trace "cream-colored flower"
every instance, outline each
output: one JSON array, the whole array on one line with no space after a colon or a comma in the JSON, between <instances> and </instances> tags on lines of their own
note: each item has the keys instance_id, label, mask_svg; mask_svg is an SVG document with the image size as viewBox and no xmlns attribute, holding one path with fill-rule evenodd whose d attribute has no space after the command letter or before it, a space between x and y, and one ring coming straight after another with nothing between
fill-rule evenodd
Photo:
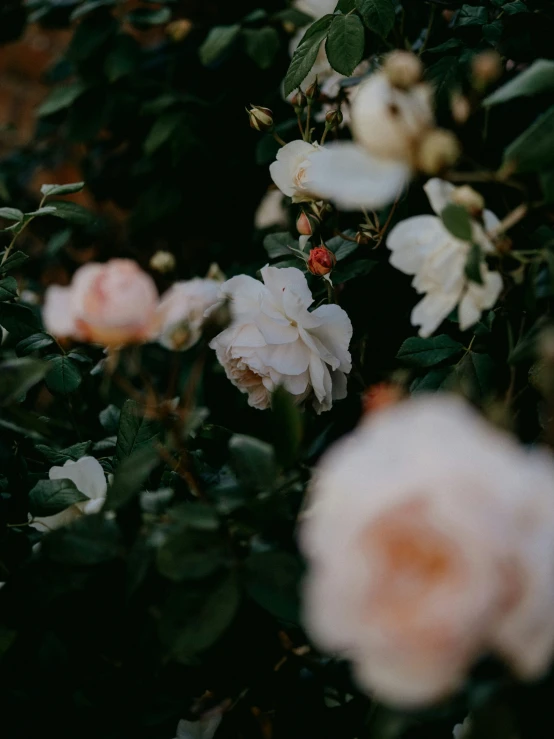
<instances>
[{"instance_id":1,"label":"cream-colored flower","mask_svg":"<svg viewBox=\"0 0 554 739\"><path fill-rule=\"evenodd\" d=\"M465 330L478 321L483 310L490 308L494 305L502 289L502 280L499 273L489 270L483 262L480 268L483 285L469 281L465 274L465 267L472 243L458 239L447 230L439 216L422 215L406 219L392 229L387 239L387 245L392 253L390 259L391 264L406 274L414 275L413 286L420 293L425 293L425 297L415 306L411 316L412 324L420 327L419 334L425 337L433 333L444 319L458 306L460 329ZM424 187L434 211L439 215L448 204L455 201L456 189L450 184L434 177ZM482 215L484 228L476 220L472 220L473 241L486 253L492 252L494 248L484 229L490 230L500 222L491 211L484 210Z\"/></svg>"},{"instance_id":2,"label":"cream-colored flower","mask_svg":"<svg viewBox=\"0 0 554 739\"><path fill-rule=\"evenodd\" d=\"M188 349L199 341L206 321L205 313L219 302L219 294L221 282L211 279L196 278L188 281L177 282L162 296L158 310L161 324L160 334L158 338L160 344L169 350L180 351Z\"/></svg>"},{"instance_id":3,"label":"cream-colored flower","mask_svg":"<svg viewBox=\"0 0 554 739\"><path fill-rule=\"evenodd\" d=\"M536 679L550 666L554 645L554 461L548 452L521 448L507 435L489 425L457 396L439 395L407 400L366 417L361 426L327 453L317 468L300 532L301 546L309 563L304 588L304 623L319 647L353 661L359 684L387 702L409 706L434 702L461 686L469 667L482 655L496 651L522 679Z\"/></svg>"},{"instance_id":4,"label":"cream-colored flower","mask_svg":"<svg viewBox=\"0 0 554 739\"><path fill-rule=\"evenodd\" d=\"M152 337L156 327L156 311L158 304L158 294L154 281L134 261L127 259L113 259L104 264L90 263L82 266L75 273L69 287L51 286L46 292L43 316L45 327L52 334L59 337L69 337L106 346L116 346L147 341Z\"/></svg>"},{"instance_id":5,"label":"cream-colored flower","mask_svg":"<svg viewBox=\"0 0 554 739\"><path fill-rule=\"evenodd\" d=\"M287 213L283 205L283 194L279 189L273 188L268 190L262 199L255 213L254 220L254 224L257 229L265 229L274 226L281 226L285 229L288 223Z\"/></svg>"},{"instance_id":6,"label":"cream-colored flower","mask_svg":"<svg viewBox=\"0 0 554 739\"><path fill-rule=\"evenodd\" d=\"M29 525L41 532L47 532L67 524L85 514L96 513L101 509L106 499L107 487L105 475L101 465L94 457L86 456L76 461L67 460L63 466L53 466L49 471L49 480L55 480L66 479L71 480L82 494L87 496L88 500L76 503L55 515L33 519Z\"/></svg>"},{"instance_id":7,"label":"cream-colored flower","mask_svg":"<svg viewBox=\"0 0 554 739\"><path fill-rule=\"evenodd\" d=\"M221 714L215 714L201 718L197 721L193 721L180 720L177 729L177 735L176 739L212 739L216 732L221 722L222 718Z\"/></svg>"},{"instance_id":8,"label":"cream-colored flower","mask_svg":"<svg viewBox=\"0 0 554 739\"><path fill-rule=\"evenodd\" d=\"M315 21L327 14L333 13L337 3L336 0L294 0L293 7L299 11L311 16Z\"/></svg>"},{"instance_id":9,"label":"cream-colored flower","mask_svg":"<svg viewBox=\"0 0 554 739\"><path fill-rule=\"evenodd\" d=\"M311 168L315 160L323 154L322 148L317 144L313 144L300 140L295 140L285 145L277 152L276 161L270 165L270 174L273 181L284 195L291 197L294 203L309 201L317 199L316 193L311 186Z\"/></svg>"},{"instance_id":10,"label":"cream-colored flower","mask_svg":"<svg viewBox=\"0 0 554 739\"><path fill-rule=\"evenodd\" d=\"M352 334L352 327L346 312L337 305L323 305L313 311L308 311L313 299L304 274L296 268L281 268L266 266L261 270L263 283L245 275L234 277L221 287L221 297L228 299L232 318L231 325L210 343L229 378L242 392L248 393L248 401L251 406L261 409L269 408L272 392L281 384L299 402L312 396L315 409L319 412L330 409L333 400L346 397L346 376L352 367L348 347Z\"/></svg>"}]
</instances>

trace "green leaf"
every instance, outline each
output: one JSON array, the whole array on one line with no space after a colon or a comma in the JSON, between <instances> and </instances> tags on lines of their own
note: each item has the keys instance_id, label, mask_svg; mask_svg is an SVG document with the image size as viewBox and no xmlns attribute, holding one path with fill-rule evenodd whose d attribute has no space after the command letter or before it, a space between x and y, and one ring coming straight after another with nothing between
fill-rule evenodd
<instances>
[{"instance_id":1,"label":"green leaf","mask_svg":"<svg viewBox=\"0 0 554 739\"><path fill-rule=\"evenodd\" d=\"M71 106L83 93L86 89L86 85L80 80L73 82L64 84L57 87L52 90L46 99L39 107L37 113L39 117L47 116L58 112Z\"/></svg>"},{"instance_id":2,"label":"green leaf","mask_svg":"<svg viewBox=\"0 0 554 739\"><path fill-rule=\"evenodd\" d=\"M16 346L16 353L20 356L25 356L33 352L37 351L53 344L54 342L53 338L49 335L41 332L35 333L19 342Z\"/></svg>"},{"instance_id":3,"label":"green leaf","mask_svg":"<svg viewBox=\"0 0 554 739\"><path fill-rule=\"evenodd\" d=\"M15 208L7 207L2 207L0 210L0 218L3 218L7 220L14 221L19 221L23 220L24 216L23 212Z\"/></svg>"},{"instance_id":4,"label":"green leaf","mask_svg":"<svg viewBox=\"0 0 554 739\"><path fill-rule=\"evenodd\" d=\"M274 259L283 256L291 257L291 251L288 247L298 248L298 242L290 233L286 232L284 233L277 233L269 234L264 238L263 245L270 259Z\"/></svg>"},{"instance_id":5,"label":"green leaf","mask_svg":"<svg viewBox=\"0 0 554 739\"><path fill-rule=\"evenodd\" d=\"M448 387L453 370L452 366L440 368L431 370L421 377L415 379L410 386L410 392L414 394L422 392L434 392Z\"/></svg>"},{"instance_id":6,"label":"green leaf","mask_svg":"<svg viewBox=\"0 0 554 739\"><path fill-rule=\"evenodd\" d=\"M427 68L425 75L426 80L433 85L437 106L441 109L450 109L450 102L452 93L459 87L461 78L461 66L457 56L452 55L441 58L434 64Z\"/></svg>"},{"instance_id":7,"label":"green leaf","mask_svg":"<svg viewBox=\"0 0 554 739\"><path fill-rule=\"evenodd\" d=\"M554 169L548 171L540 173L540 181L543 193L545 203L548 204L554 203Z\"/></svg>"},{"instance_id":8,"label":"green leaf","mask_svg":"<svg viewBox=\"0 0 554 739\"><path fill-rule=\"evenodd\" d=\"M360 276L365 276L370 273L372 269L376 266L377 262L369 259L359 259L359 260L345 264L344 262L337 265L331 274L333 284L339 284Z\"/></svg>"},{"instance_id":9,"label":"green leaf","mask_svg":"<svg viewBox=\"0 0 554 739\"><path fill-rule=\"evenodd\" d=\"M108 491L106 506L110 509L115 510L130 502L142 489L150 474L160 462L159 455L154 446L143 446L121 461L116 468L113 481Z\"/></svg>"},{"instance_id":10,"label":"green leaf","mask_svg":"<svg viewBox=\"0 0 554 739\"><path fill-rule=\"evenodd\" d=\"M120 554L120 533L116 521L106 518L104 513L83 516L77 520L50 533L44 537L41 543L41 554L52 561L76 567L96 565L115 559Z\"/></svg>"},{"instance_id":11,"label":"green leaf","mask_svg":"<svg viewBox=\"0 0 554 739\"><path fill-rule=\"evenodd\" d=\"M503 25L502 20L498 19L490 23L483 25L482 29L483 39L490 44L495 46L499 44L501 40L503 33Z\"/></svg>"},{"instance_id":12,"label":"green leaf","mask_svg":"<svg viewBox=\"0 0 554 739\"><path fill-rule=\"evenodd\" d=\"M338 262L344 259L358 249L358 243L351 240L345 239L341 236L336 236L326 242L327 248L334 253ZM356 232L352 230L346 232L346 235L353 237Z\"/></svg>"},{"instance_id":13,"label":"green leaf","mask_svg":"<svg viewBox=\"0 0 554 739\"><path fill-rule=\"evenodd\" d=\"M48 369L47 363L39 360L28 358L21 358L7 360L0 364L0 406L5 406L11 403L17 402L29 389L42 380Z\"/></svg>"},{"instance_id":14,"label":"green leaf","mask_svg":"<svg viewBox=\"0 0 554 739\"><path fill-rule=\"evenodd\" d=\"M144 142L143 149L149 157L168 141L183 123L183 113L174 111L163 114L156 120Z\"/></svg>"},{"instance_id":15,"label":"green leaf","mask_svg":"<svg viewBox=\"0 0 554 739\"><path fill-rule=\"evenodd\" d=\"M479 244L473 242L469 251L464 269L465 276L471 281L482 286L484 283L481 272L482 256L482 250Z\"/></svg>"},{"instance_id":16,"label":"green leaf","mask_svg":"<svg viewBox=\"0 0 554 739\"><path fill-rule=\"evenodd\" d=\"M43 184L41 187L41 194L45 196L74 194L82 191L85 185L84 181L83 182L70 183L61 185L57 184Z\"/></svg>"},{"instance_id":17,"label":"green leaf","mask_svg":"<svg viewBox=\"0 0 554 739\"><path fill-rule=\"evenodd\" d=\"M149 8L139 8L129 12L127 15L128 22L140 29L147 29L153 26L165 24L169 22L172 16L170 8L147 9Z\"/></svg>"},{"instance_id":18,"label":"green leaf","mask_svg":"<svg viewBox=\"0 0 554 739\"><path fill-rule=\"evenodd\" d=\"M16 337L24 338L36 332L41 329L40 321L34 313L28 308L22 305L15 303L0 303L0 325Z\"/></svg>"},{"instance_id":19,"label":"green leaf","mask_svg":"<svg viewBox=\"0 0 554 739\"><path fill-rule=\"evenodd\" d=\"M302 564L298 557L286 552L263 552L250 555L244 563L245 584L248 594L262 607L278 619L298 624L300 607L299 596L299 587L303 569Z\"/></svg>"},{"instance_id":20,"label":"green leaf","mask_svg":"<svg viewBox=\"0 0 554 739\"><path fill-rule=\"evenodd\" d=\"M294 53L284 81L284 94L287 96L300 86L303 81L309 73L317 57L321 43L326 37L334 17L333 15L327 14L311 25L305 33Z\"/></svg>"},{"instance_id":21,"label":"green leaf","mask_svg":"<svg viewBox=\"0 0 554 739\"><path fill-rule=\"evenodd\" d=\"M121 412L118 430L114 464L118 465L127 457L144 448L153 448L161 433L161 427L157 421L145 418L142 410L139 404L129 398L124 404Z\"/></svg>"},{"instance_id":22,"label":"green leaf","mask_svg":"<svg viewBox=\"0 0 554 739\"><path fill-rule=\"evenodd\" d=\"M62 465L69 460L76 461L80 459L88 453L92 444L91 440L83 442L79 442L64 449L57 450L45 445L40 444L36 444L36 449L53 465Z\"/></svg>"},{"instance_id":23,"label":"green leaf","mask_svg":"<svg viewBox=\"0 0 554 739\"><path fill-rule=\"evenodd\" d=\"M444 208L440 215L444 225L449 232L458 239L465 241L471 241L472 237L472 225L470 216L467 210L462 206L451 203Z\"/></svg>"},{"instance_id":24,"label":"green leaf","mask_svg":"<svg viewBox=\"0 0 554 739\"><path fill-rule=\"evenodd\" d=\"M483 105L490 106L505 102L521 96L530 96L552 91L554 90L554 61L546 59L538 59L513 79L508 82L495 91L483 101Z\"/></svg>"},{"instance_id":25,"label":"green leaf","mask_svg":"<svg viewBox=\"0 0 554 739\"><path fill-rule=\"evenodd\" d=\"M280 47L279 35L274 28L267 26L260 29L243 29L242 34L244 38L246 51L249 57L256 63L259 68L264 70L269 68L272 64Z\"/></svg>"},{"instance_id":26,"label":"green leaf","mask_svg":"<svg viewBox=\"0 0 554 739\"><path fill-rule=\"evenodd\" d=\"M335 13L340 12L344 14L350 13L356 9L356 4L355 0L339 0L335 8Z\"/></svg>"},{"instance_id":27,"label":"green leaf","mask_svg":"<svg viewBox=\"0 0 554 739\"><path fill-rule=\"evenodd\" d=\"M88 497L79 491L72 480L68 479L61 479L51 480L40 480L29 492L29 511L34 517L41 516L49 516L58 513L76 503L88 500Z\"/></svg>"},{"instance_id":28,"label":"green leaf","mask_svg":"<svg viewBox=\"0 0 554 739\"><path fill-rule=\"evenodd\" d=\"M28 255L21 251L16 251L11 254L0 267L0 273L5 273L13 269L17 269L29 259Z\"/></svg>"},{"instance_id":29,"label":"green leaf","mask_svg":"<svg viewBox=\"0 0 554 739\"><path fill-rule=\"evenodd\" d=\"M334 70L346 76L350 76L363 57L365 42L365 34L363 24L357 15L336 15L330 27L326 42L326 51L329 63Z\"/></svg>"},{"instance_id":30,"label":"green leaf","mask_svg":"<svg viewBox=\"0 0 554 739\"><path fill-rule=\"evenodd\" d=\"M277 475L277 467L273 447L265 442L250 436L236 434L231 437L229 443L230 463L244 487L254 491L269 490L273 488Z\"/></svg>"},{"instance_id":31,"label":"green leaf","mask_svg":"<svg viewBox=\"0 0 554 739\"><path fill-rule=\"evenodd\" d=\"M70 20L73 21L81 17L86 15L92 11L100 7L109 6L114 6L118 0L91 0L88 2L83 3L85 4L79 6L71 12Z\"/></svg>"},{"instance_id":32,"label":"green leaf","mask_svg":"<svg viewBox=\"0 0 554 739\"><path fill-rule=\"evenodd\" d=\"M127 34L120 34L117 38L117 43L107 56L104 64L104 68L109 81L113 83L135 72L141 60L141 53L139 45L132 37Z\"/></svg>"},{"instance_id":33,"label":"green leaf","mask_svg":"<svg viewBox=\"0 0 554 739\"><path fill-rule=\"evenodd\" d=\"M52 215L75 225L86 226L95 223L97 219L96 215L79 204L69 201L49 201L48 207L56 208Z\"/></svg>"},{"instance_id":34,"label":"green leaf","mask_svg":"<svg viewBox=\"0 0 554 739\"><path fill-rule=\"evenodd\" d=\"M548 170L554 168L554 106L552 106L530 126L513 142L507 148L504 153L504 163L516 166L516 171L521 173Z\"/></svg>"},{"instance_id":35,"label":"green leaf","mask_svg":"<svg viewBox=\"0 0 554 739\"><path fill-rule=\"evenodd\" d=\"M303 435L303 417L291 394L282 387L278 387L271 397L271 410L273 422L273 436L275 452L278 462L286 468L291 467L297 458Z\"/></svg>"},{"instance_id":36,"label":"green leaf","mask_svg":"<svg viewBox=\"0 0 554 739\"><path fill-rule=\"evenodd\" d=\"M521 13L526 13L530 12L528 7L520 0L515 0L506 4L502 8L503 12L509 15L513 15Z\"/></svg>"},{"instance_id":37,"label":"green leaf","mask_svg":"<svg viewBox=\"0 0 554 739\"><path fill-rule=\"evenodd\" d=\"M488 12L486 8L482 7L477 7L469 5L463 5L458 14L456 21L456 27L482 26L488 22Z\"/></svg>"},{"instance_id":38,"label":"green leaf","mask_svg":"<svg viewBox=\"0 0 554 739\"><path fill-rule=\"evenodd\" d=\"M231 624L240 604L240 590L236 575L231 571L216 580L203 581L193 586L188 582L173 588L162 609L162 616L159 626L159 636L172 658L187 664L197 655L210 647L221 637Z\"/></svg>"},{"instance_id":39,"label":"green leaf","mask_svg":"<svg viewBox=\"0 0 554 739\"><path fill-rule=\"evenodd\" d=\"M235 24L228 26L216 26L211 29L202 45L200 46L199 51L200 59L203 65L208 66L219 60L220 57L227 52L238 36L240 32L240 25Z\"/></svg>"},{"instance_id":40,"label":"green leaf","mask_svg":"<svg viewBox=\"0 0 554 739\"><path fill-rule=\"evenodd\" d=\"M121 412L117 406L110 404L99 413L99 419L102 426L109 434L117 434L120 421Z\"/></svg>"},{"instance_id":41,"label":"green leaf","mask_svg":"<svg viewBox=\"0 0 554 739\"><path fill-rule=\"evenodd\" d=\"M201 579L212 575L225 564L228 553L222 537L219 531L219 521L213 510L207 506L199 506L205 509L206 517L201 528L195 525L195 520L189 521L186 518L171 528L164 542L157 551L157 566L160 574L174 581ZM190 504L189 509L197 509L200 504Z\"/></svg>"},{"instance_id":42,"label":"green leaf","mask_svg":"<svg viewBox=\"0 0 554 739\"><path fill-rule=\"evenodd\" d=\"M46 377L46 386L53 392L63 395L67 395L76 390L82 382L82 377L79 369L71 359L64 355L60 355L55 357L49 361L50 368Z\"/></svg>"},{"instance_id":43,"label":"green leaf","mask_svg":"<svg viewBox=\"0 0 554 739\"><path fill-rule=\"evenodd\" d=\"M272 21L278 21L282 23L290 23L294 25L298 28L302 28L314 21L314 17L313 16L298 10L296 8L290 7L277 12L271 18Z\"/></svg>"},{"instance_id":44,"label":"green leaf","mask_svg":"<svg viewBox=\"0 0 554 739\"><path fill-rule=\"evenodd\" d=\"M482 401L488 397L494 390L494 382L495 366L493 360L487 355L471 351L467 353L456 367L455 372L456 377L460 390L470 399L476 401Z\"/></svg>"},{"instance_id":45,"label":"green leaf","mask_svg":"<svg viewBox=\"0 0 554 739\"><path fill-rule=\"evenodd\" d=\"M372 31L378 35L386 38L394 26L395 20L395 8L396 4L394 0L356 0L356 5L361 16L366 26Z\"/></svg>"},{"instance_id":46,"label":"green leaf","mask_svg":"<svg viewBox=\"0 0 554 739\"><path fill-rule=\"evenodd\" d=\"M447 335L442 334L437 336L427 338L417 337L411 337L405 340L401 346L396 356L399 359L414 367L430 367L458 354L464 349L463 345L452 339Z\"/></svg>"},{"instance_id":47,"label":"green leaf","mask_svg":"<svg viewBox=\"0 0 554 739\"><path fill-rule=\"evenodd\" d=\"M0 301L7 301L15 299L18 297L18 290L17 281L12 277L6 277L0 281Z\"/></svg>"}]
</instances>

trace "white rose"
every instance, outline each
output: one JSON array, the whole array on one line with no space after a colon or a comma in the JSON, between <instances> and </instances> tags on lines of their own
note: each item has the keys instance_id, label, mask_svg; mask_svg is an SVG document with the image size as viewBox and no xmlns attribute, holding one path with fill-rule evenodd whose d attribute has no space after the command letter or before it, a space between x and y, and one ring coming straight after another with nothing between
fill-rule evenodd
<instances>
[{"instance_id":1,"label":"white rose","mask_svg":"<svg viewBox=\"0 0 554 739\"><path fill-rule=\"evenodd\" d=\"M327 14L333 13L337 3L336 0L296 0L293 4L294 8L313 17L312 18L316 20Z\"/></svg>"},{"instance_id":2,"label":"white rose","mask_svg":"<svg viewBox=\"0 0 554 739\"><path fill-rule=\"evenodd\" d=\"M82 494L87 496L88 500L76 503L55 515L33 519L29 525L41 532L53 530L67 524L85 514L96 513L101 509L106 499L107 487L104 471L100 463L94 457L86 456L76 461L69 460L62 466L53 466L49 471L49 479L53 480L66 479L71 480Z\"/></svg>"},{"instance_id":3,"label":"white rose","mask_svg":"<svg viewBox=\"0 0 554 739\"><path fill-rule=\"evenodd\" d=\"M445 395L414 398L370 415L361 426L327 453L315 473L308 506L299 534L308 565L304 589L304 621L317 646L352 660L359 683L385 701L408 706L433 702L460 687L469 668L483 653L498 652L522 679L536 679L549 667L554 645L554 463L549 453L522 449L508 436L489 425L458 397Z\"/></svg>"},{"instance_id":4,"label":"white rose","mask_svg":"<svg viewBox=\"0 0 554 739\"><path fill-rule=\"evenodd\" d=\"M254 220L254 224L257 229L265 229L274 226L279 226L286 228L288 224L287 213L283 205L283 195L279 189L273 188L266 192L259 205L255 213Z\"/></svg>"},{"instance_id":5,"label":"white rose","mask_svg":"<svg viewBox=\"0 0 554 739\"><path fill-rule=\"evenodd\" d=\"M465 274L465 267L472 242L457 239L448 231L439 217L423 215L406 219L392 229L387 239L387 245L392 253L390 259L392 265L406 274L415 275L412 283L417 292L427 294L415 307L411 315L412 324L420 327L419 334L425 337L431 335L458 304L460 329L465 330L478 321L483 310L493 307L502 289L502 280L499 274L490 270L483 262L480 268L483 285L468 280ZM434 211L438 214L453 200L456 190L450 183L435 178L428 181L424 187ZM473 239L487 254L495 249L480 224L472 220ZM486 229L490 230L500 222L491 211L483 210L483 221Z\"/></svg>"},{"instance_id":6,"label":"white rose","mask_svg":"<svg viewBox=\"0 0 554 739\"><path fill-rule=\"evenodd\" d=\"M212 279L197 278L187 281L177 282L162 296L158 310L161 324L160 334L158 338L160 344L169 350L182 351L188 349L198 342L201 336L202 330L206 321L205 313L219 301L219 291L222 283Z\"/></svg>"},{"instance_id":7,"label":"white rose","mask_svg":"<svg viewBox=\"0 0 554 739\"><path fill-rule=\"evenodd\" d=\"M319 412L330 409L333 399L340 399L346 396L346 376L352 367L348 347L352 334L351 323L345 311L336 305L323 305L311 312L307 310L314 301L302 271L295 268L279 268L267 266L261 270L264 283L243 274L231 279L222 286L220 295L230 301L232 324L210 343L229 378L242 392L248 393L250 406L262 409L269 407L272 393L280 384L300 402L312 395L315 409Z\"/></svg>"},{"instance_id":8,"label":"white rose","mask_svg":"<svg viewBox=\"0 0 554 739\"><path fill-rule=\"evenodd\" d=\"M311 187L310 170L312 163L317 157L322 155L322 150L317 144L313 144L300 140L295 140L280 148L277 154L276 159L270 166L270 174L273 181L284 195L291 197L293 202L297 203L317 199Z\"/></svg>"},{"instance_id":9,"label":"white rose","mask_svg":"<svg viewBox=\"0 0 554 739\"><path fill-rule=\"evenodd\" d=\"M82 266L75 273L69 287L52 286L46 291L43 317L46 330L58 337L71 337L79 340L111 346L148 341L155 329L158 294L154 281L134 261L127 259L113 259L104 264L90 263Z\"/></svg>"}]
</instances>

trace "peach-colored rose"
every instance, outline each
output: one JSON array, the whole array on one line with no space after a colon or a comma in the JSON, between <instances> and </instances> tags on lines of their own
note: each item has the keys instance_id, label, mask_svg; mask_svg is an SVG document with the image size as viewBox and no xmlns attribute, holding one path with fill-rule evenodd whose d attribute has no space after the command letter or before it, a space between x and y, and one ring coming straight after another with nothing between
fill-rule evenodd
<instances>
[{"instance_id":1,"label":"peach-colored rose","mask_svg":"<svg viewBox=\"0 0 554 739\"><path fill-rule=\"evenodd\" d=\"M483 654L495 652L505 659L522 679L536 679L548 668L554 649L554 464L547 452L521 449L510 437L488 425L462 399L445 395L408 400L367 416L359 427L325 456L315 473L310 503L301 528L301 543L308 562L304 599L304 620L309 632L318 646L352 660L359 683L387 702L410 706L436 701L462 685L468 668Z\"/></svg>"},{"instance_id":2,"label":"peach-colored rose","mask_svg":"<svg viewBox=\"0 0 554 739\"><path fill-rule=\"evenodd\" d=\"M43 318L46 329L55 336L74 338L78 340L110 346L116 346L147 341L154 335L158 320L156 314L159 298L155 283L149 275L142 271L136 262L128 259L113 259L104 264L90 263L79 268L75 273L71 284L67 287L51 286L46 293L43 311Z\"/></svg>"}]
</instances>

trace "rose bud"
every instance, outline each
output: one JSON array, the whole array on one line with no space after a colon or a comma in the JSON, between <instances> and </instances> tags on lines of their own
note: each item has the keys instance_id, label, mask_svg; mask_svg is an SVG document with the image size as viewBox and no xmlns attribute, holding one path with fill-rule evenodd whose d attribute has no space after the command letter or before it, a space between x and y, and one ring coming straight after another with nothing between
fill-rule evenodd
<instances>
[{"instance_id":1,"label":"rose bud","mask_svg":"<svg viewBox=\"0 0 554 739\"><path fill-rule=\"evenodd\" d=\"M454 164L460 155L460 145L455 135L449 131L437 128L430 131L425 135L421 141L417 157L417 165L424 172L430 175L434 175L438 174Z\"/></svg>"},{"instance_id":2,"label":"rose bud","mask_svg":"<svg viewBox=\"0 0 554 739\"><path fill-rule=\"evenodd\" d=\"M159 250L150 259L149 265L152 270L162 273L162 274L170 272L174 270L176 263L174 255L167 251Z\"/></svg>"},{"instance_id":3,"label":"rose bud","mask_svg":"<svg viewBox=\"0 0 554 739\"><path fill-rule=\"evenodd\" d=\"M362 405L364 414L370 413L387 407L394 404L398 403L403 396L402 388L397 384L389 382L379 382L368 387L362 394Z\"/></svg>"},{"instance_id":4,"label":"rose bud","mask_svg":"<svg viewBox=\"0 0 554 739\"><path fill-rule=\"evenodd\" d=\"M489 50L481 53L475 56L472 61L472 68L473 80L476 87L482 88L495 81L502 75L502 64L500 55L495 51Z\"/></svg>"},{"instance_id":5,"label":"rose bud","mask_svg":"<svg viewBox=\"0 0 554 739\"><path fill-rule=\"evenodd\" d=\"M265 132L271 130L273 126L273 112L268 108L251 105L251 109L245 111L249 114L250 127L260 132Z\"/></svg>"},{"instance_id":6,"label":"rose bud","mask_svg":"<svg viewBox=\"0 0 554 739\"><path fill-rule=\"evenodd\" d=\"M306 236L310 236L313 234L313 230L311 221L308 215L303 211L299 216L296 223L297 230L299 234Z\"/></svg>"},{"instance_id":7,"label":"rose bud","mask_svg":"<svg viewBox=\"0 0 554 739\"><path fill-rule=\"evenodd\" d=\"M329 128L338 128L342 124L343 120L343 115L340 109L333 109L328 112L325 117L326 126Z\"/></svg>"},{"instance_id":8,"label":"rose bud","mask_svg":"<svg viewBox=\"0 0 554 739\"><path fill-rule=\"evenodd\" d=\"M485 206L485 202L483 196L468 185L464 185L455 189L452 193L451 198L454 203L463 207L474 217L480 217Z\"/></svg>"},{"instance_id":9,"label":"rose bud","mask_svg":"<svg viewBox=\"0 0 554 739\"><path fill-rule=\"evenodd\" d=\"M303 91L299 90L297 94L292 98L291 102L295 109L295 110L302 110L307 104L307 98Z\"/></svg>"},{"instance_id":10,"label":"rose bud","mask_svg":"<svg viewBox=\"0 0 554 739\"><path fill-rule=\"evenodd\" d=\"M318 99L321 91L316 77L315 81L306 89L305 94L308 101L311 102Z\"/></svg>"},{"instance_id":11,"label":"rose bud","mask_svg":"<svg viewBox=\"0 0 554 739\"><path fill-rule=\"evenodd\" d=\"M423 67L422 63L418 57L412 53L407 51L396 50L387 55L384 61L383 70L389 79L392 86L402 89L409 89L420 81L423 73Z\"/></svg>"},{"instance_id":12,"label":"rose bud","mask_svg":"<svg viewBox=\"0 0 554 739\"><path fill-rule=\"evenodd\" d=\"M329 274L336 264L336 258L334 254L323 245L312 249L311 248L307 264L308 269L313 275L322 276Z\"/></svg>"}]
</instances>

